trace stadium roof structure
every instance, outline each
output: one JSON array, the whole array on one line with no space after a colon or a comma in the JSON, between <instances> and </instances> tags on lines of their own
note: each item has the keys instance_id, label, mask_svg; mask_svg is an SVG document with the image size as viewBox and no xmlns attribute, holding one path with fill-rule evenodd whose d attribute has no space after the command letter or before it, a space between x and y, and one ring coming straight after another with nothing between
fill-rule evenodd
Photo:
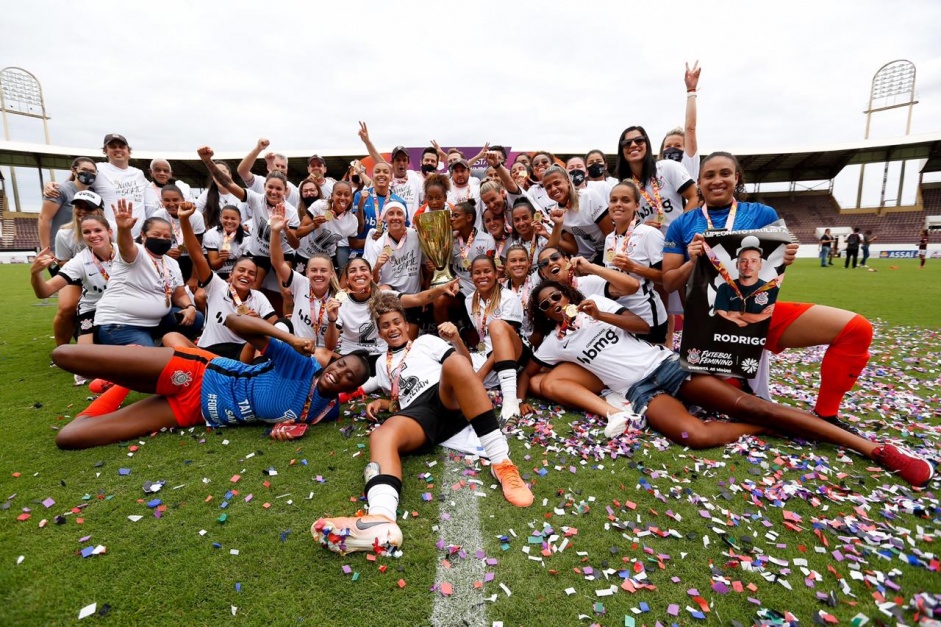
<instances>
[{"instance_id":1,"label":"stadium roof structure","mask_svg":"<svg viewBox=\"0 0 941 627\"><path fill-rule=\"evenodd\" d=\"M749 183L774 183L833 179L848 165L879 163L904 160L926 159L922 172L941 172L941 132L883 139L873 139L849 143L760 150L729 150L739 158ZM68 170L74 157L85 156L98 160L104 159L101 149L64 147L0 140L0 165L42 169ZM196 156L195 149L185 152L134 151L130 164L147 171L151 159L162 158L171 161L175 177L202 188L208 178L205 168ZM352 159L362 158L366 153L360 148L281 151L289 158L289 179L298 180L307 176L307 158L314 153L324 156L330 175L341 176ZM230 152L216 153L215 159L237 164L246 152ZM561 158L584 154L576 151L557 151L556 155ZM613 165L613 156L608 154L609 164ZM529 151L514 147L514 152Z\"/></svg>"}]
</instances>

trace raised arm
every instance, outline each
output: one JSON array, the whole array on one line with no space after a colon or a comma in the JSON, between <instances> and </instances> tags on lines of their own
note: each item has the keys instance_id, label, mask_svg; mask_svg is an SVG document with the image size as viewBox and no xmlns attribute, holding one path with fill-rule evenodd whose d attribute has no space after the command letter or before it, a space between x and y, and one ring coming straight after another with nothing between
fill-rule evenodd
<instances>
[{"instance_id":1,"label":"raised arm","mask_svg":"<svg viewBox=\"0 0 941 627\"><path fill-rule=\"evenodd\" d=\"M261 153L270 145L270 141L265 138L260 138L257 142L255 147L242 159L237 168L237 172L245 184L250 186L253 182L254 176L251 169Z\"/></svg>"},{"instance_id":2,"label":"raised arm","mask_svg":"<svg viewBox=\"0 0 941 627\"><path fill-rule=\"evenodd\" d=\"M55 263L56 259L47 245L37 256L30 268L30 280L31 286L37 298L47 298L51 296L67 285L68 282L61 273L45 281L42 278L42 272Z\"/></svg>"},{"instance_id":3,"label":"raised arm","mask_svg":"<svg viewBox=\"0 0 941 627\"><path fill-rule=\"evenodd\" d=\"M247 192L233 181L230 175L216 165L212 160L214 153L212 149L208 146L202 146L197 151L198 155L215 181L240 200L244 202L247 196Z\"/></svg>"},{"instance_id":4,"label":"raised arm","mask_svg":"<svg viewBox=\"0 0 941 627\"><path fill-rule=\"evenodd\" d=\"M194 232L189 218L197 211L194 203L185 202L180 205L178 212L178 216L185 245L194 267L198 281L202 284L206 284L212 276L212 270L209 263L203 253L201 244Z\"/></svg>"},{"instance_id":5,"label":"raised arm","mask_svg":"<svg viewBox=\"0 0 941 627\"><path fill-rule=\"evenodd\" d=\"M633 277L625 273L615 269L603 267L589 262L584 257L574 257L571 261L572 269L583 275L588 274L592 274L600 277L606 280L609 284L609 292L612 298L617 298L635 293L639 289L640 285L639 281Z\"/></svg>"},{"instance_id":6,"label":"raised arm","mask_svg":"<svg viewBox=\"0 0 941 627\"><path fill-rule=\"evenodd\" d=\"M490 143L486 142L485 144L479 152L471 158L467 159L469 165L473 165L477 161L485 156L490 150Z\"/></svg>"},{"instance_id":7,"label":"raised arm","mask_svg":"<svg viewBox=\"0 0 941 627\"><path fill-rule=\"evenodd\" d=\"M282 231L288 232L282 204L272 208L270 214L271 237L270 256L271 262L277 273L279 281L282 285L287 285L291 279L292 273L290 265L286 262L282 248L280 244L281 239L280 236Z\"/></svg>"},{"instance_id":8,"label":"raised arm","mask_svg":"<svg viewBox=\"0 0 941 627\"><path fill-rule=\"evenodd\" d=\"M370 138L367 126L365 122L361 121L359 122L360 128L358 134L367 149L369 155L374 161L374 163L384 163L386 161L375 147Z\"/></svg>"},{"instance_id":9,"label":"raised arm","mask_svg":"<svg viewBox=\"0 0 941 627\"><path fill-rule=\"evenodd\" d=\"M455 296L460 292L460 286L459 279L454 279L453 281L415 294L401 294L401 303L403 307L407 308L423 306L431 303L439 297L446 294L451 296Z\"/></svg>"},{"instance_id":10,"label":"raised arm","mask_svg":"<svg viewBox=\"0 0 941 627\"><path fill-rule=\"evenodd\" d=\"M500 154L496 151L489 151L484 155L488 164L495 169L503 185L507 192L515 195L523 193L518 184L514 181L508 168L500 162Z\"/></svg>"},{"instance_id":11,"label":"raised arm","mask_svg":"<svg viewBox=\"0 0 941 627\"><path fill-rule=\"evenodd\" d=\"M133 203L129 203L123 198L119 198L117 204L111 206L115 217L115 222L118 228L117 240L119 253L122 259L127 263L133 263L136 259L139 252L135 244L133 235L131 230L138 220L133 214Z\"/></svg>"},{"instance_id":12,"label":"raised arm","mask_svg":"<svg viewBox=\"0 0 941 627\"><path fill-rule=\"evenodd\" d=\"M697 118L697 110L696 99L698 87L698 82L701 71L696 60L692 69L686 63L685 81L687 92L685 123L685 154L694 158L698 153L698 147L696 130Z\"/></svg>"},{"instance_id":13,"label":"raised arm","mask_svg":"<svg viewBox=\"0 0 941 627\"><path fill-rule=\"evenodd\" d=\"M307 355L312 355L316 347L313 339L304 340L276 327L264 320L249 315L229 314L226 318L224 324L231 330L254 346L258 351L263 351L267 348L270 338L278 339L287 343L299 353Z\"/></svg>"}]
</instances>

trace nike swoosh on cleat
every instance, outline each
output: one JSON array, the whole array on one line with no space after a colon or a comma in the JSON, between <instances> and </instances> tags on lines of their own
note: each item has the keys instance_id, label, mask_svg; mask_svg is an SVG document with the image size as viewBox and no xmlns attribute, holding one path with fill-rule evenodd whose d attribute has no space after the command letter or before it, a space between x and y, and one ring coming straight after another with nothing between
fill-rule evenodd
<instances>
[{"instance_id":1,"label":"nike swoosh on cleat","mask_svg":"<svg viewBox=\"0 0 941 627\"><path fill-rule=\"evenodd\" d=\"M366 530L376 526L382 525L389 524L388 522L384 521L379 521L367 523L363 523L361 520L357 520L355 524L358 530Z\"/></svg>"}]
</instances>

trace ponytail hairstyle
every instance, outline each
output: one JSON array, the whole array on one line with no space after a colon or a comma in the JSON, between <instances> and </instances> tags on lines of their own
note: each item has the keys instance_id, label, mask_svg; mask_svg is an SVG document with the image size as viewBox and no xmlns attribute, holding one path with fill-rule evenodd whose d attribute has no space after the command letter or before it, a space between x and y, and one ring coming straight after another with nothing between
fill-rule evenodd
<instances>
[{"instance_id":1,"label":"ponytail hairstyle","mask_svg":"<svg viewBox=\"0 0 941 627\"><path fill-rule=\"evenodd\" d=\"M500 306L502 288L497 281L494 288L495 292L491 299L488 303L483 313L484 317L490 316L493 312L499 310ZM472 306L471 311L474 316L480 316L480 292L475 288L472 299ZM480 261L484 261L490 265L492 269L496 272L496 264L493 258L486 254L482 254L475 257L472 261L471 270L476 263Z\"/></svg>"},{"instance_id":2,"label":"ponytail hairstyle","mask_svg":"<svg viewBox=\"0 0 941 627\"><path fill-rule=\"evenodd\" d=\"M272 179L280 180L284 186L284 201L287 202L287 197L289 193L288 181L286 177L282 172L275 170L267 174L265 178L265 183ZM267 204L267 196L265 193L266 202Z\"/></svg>"},{"instance_id":3,"label":"ponytail hairstyle","mask_svg":"<svg viewBox=\"0 0 941 627\"><path fill-rule=\"evenodd\" d=\"M221 195L220 190L214 179L210 176L207 184L206 199L206 203L203 210L203 217L206 228L212 228L219 225L219 221L221 202ZM220 161L214 161L213 163L220 168L222 168L231 175L231 170L226 162Z\"/></svg>"},{"instance_id":4,"label":"ponytail hairstyle","mask_svg":"<svg viewBox=\"0 0 941 627\"><path fill-rule=\"evenodd\" d=\"M733 163L738 180L733 191L733 197L739 201L743 201L747 199L748 195L745 186L745 178L743 169L737 158L729 152L717 151L706 156L702 163L702 169L705 169L705 165L711 160L717 158L724 158L729 159ZM697 182L697 193L702 204L704 200L698 180Z\"/></svg>"},{"instance_id":5,"label":"ponytail hairstyle","mask_svg":"<svg viewBox=\"0 0 941 627\"><path fill-rule=\"evenodd\" d=\"M457 203L454 208L464 213L465 215L473 217L476 220L477 215L476 202L475 198L468 198L467 200Z\"/></svg>"},{"instance_id":6,"label":"ponytail hairstyle","mask_svg":"<svg viewBox=\"0 0 941 627\"><path fill-rule=\"evenodd\" d=\"M331 274L329 284L328 294L332 295L336 295L340 290L339 282L335 272L332 258L326 254L317 252L311 255L308 261L307 268L309 269L311 260L319 259L327 262L328 266L331 270Z\"/></svg>"},{"instance_id":7,"label":"ponytail hairstyle","mask_svg":"<svg viewBox=\"0 0 941 627\"><path fill-rule=\"evenodd\" d=\"M571 180L567 171L561 165L555 164L547 168L543 175L542 181L544 186L546 177L557 174L563 176L569 187L568 200L566 209L573 212L577 212L579 208L579 197L578 192Z\"/></svg>"}]
</instances>

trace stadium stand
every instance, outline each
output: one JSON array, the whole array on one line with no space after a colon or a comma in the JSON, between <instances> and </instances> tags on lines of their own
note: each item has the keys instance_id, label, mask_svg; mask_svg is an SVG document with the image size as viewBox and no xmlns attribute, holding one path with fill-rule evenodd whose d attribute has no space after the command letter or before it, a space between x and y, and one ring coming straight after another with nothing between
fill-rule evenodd
<instances>
[{"instance_id":1,"label":"stadium stand","mask_svg":"<svg viewBox=\"0 0 941 627\"><path fill-rule=\"evenodd\" d=\"M0 251L35 251L39 244L37 214L21 214L13 212L3 212L2 244L0 242Z\"/></svg>"}]
</instances>

